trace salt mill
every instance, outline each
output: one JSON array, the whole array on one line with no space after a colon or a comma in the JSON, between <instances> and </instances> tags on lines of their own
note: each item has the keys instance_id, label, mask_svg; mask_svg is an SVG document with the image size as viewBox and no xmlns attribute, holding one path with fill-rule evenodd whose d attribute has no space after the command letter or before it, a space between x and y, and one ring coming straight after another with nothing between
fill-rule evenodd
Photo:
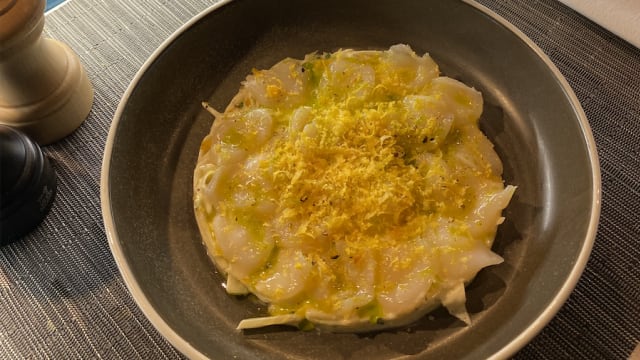
<instances>
[{"instance_id":1,"label":"salt mill","mask_svg":"<svg viewBox=\"0 0 640 360\"><path fill-rule=\"evenodd\" d=\"M93 88L77 56L70 47L56 40L43 38L45 0L0 0L0 123L19 130L42 145L54 142L66 136L80 126L88 114L93 101Z\"/></svg>"}]
</instances>

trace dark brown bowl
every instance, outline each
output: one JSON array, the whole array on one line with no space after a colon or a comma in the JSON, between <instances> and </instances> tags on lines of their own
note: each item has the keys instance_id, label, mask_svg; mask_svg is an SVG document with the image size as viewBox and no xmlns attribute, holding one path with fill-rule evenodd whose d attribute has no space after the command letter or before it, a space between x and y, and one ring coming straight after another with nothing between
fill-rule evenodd
<instances>
[{"instance_id":1,"label":"dark brown bowl","mask_svg":"<svg viewBox=\"0 0 640 360\"><path fill-rule=\"evenodd\" d=\"M585 116L569 85L542 51L511 25L483 7L472 2L444 0L370 1L366 0L276 1L239 0L220 3L203 12L171 36L142 67L123 97L111 127L104 158L101 195L105 224L113 255L135 300L158 330L180 351L192 358L236 358L387 359L411 355L421 359L450 358L472 359L509 357L533 338L552 318L572 291L585 265L595 237L600 207L600 175L595 145ZM508 220L500 229L493 249L505 258L504 264L484 269L468 288L468 304L473 323L467 327L440 309L408 327L364 335L305 332L278 327L242 332L234 330L240 319L265 313L265 307L253 301L227 295L221 285L223 280L206 255L192 211L192 176L200 142L211 126L211 117L199 106L206 99L216 108L224 109L251 68L267 68L284 57L300 57L312 51L334 51L340 48L383 49L397 43L408 43L418 53L429 52L447 76L458 78L482 91L486 104L480 124L504 161L506 182L519 187L505 214Z\"/></svg>"}]
</instances>

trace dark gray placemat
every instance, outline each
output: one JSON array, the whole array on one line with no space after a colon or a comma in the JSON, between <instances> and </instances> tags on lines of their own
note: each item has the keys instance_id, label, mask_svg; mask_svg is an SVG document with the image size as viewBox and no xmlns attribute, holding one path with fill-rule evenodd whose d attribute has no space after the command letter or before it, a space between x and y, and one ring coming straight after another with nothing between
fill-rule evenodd
<instances>
[{"instance_id":1,"label":"dark gray placemat","mask_svg":"<svg viewBox=\"0 0 640 360\"><path fill-rule=\"evenodd\" d=\"M167 1L163 0L74 0L48 15L45 33L70 45L79 55L95 88L95 102L89 118L75 133L58 143L45 148L45 152L53 161L59 180L58 194L50 214L43 224L23 240L0 249L0 358L24 358L81 359L94 358L145 359L180 358L180 354L157 333L131 299L110 253L103 227L99 201L99 182L103 151L110 123L120 98L136 71L158 45L189 18L216 1L196 0ZM590 121L599 150L603 181L603 198L601 224L591 259L576 289L560 312L542 332L515 357L522 359L556 359L560 358L621 359L627 358L640 339L640 189L640 51L554 0L528 1L480 0L483 4L509 20L534 40L554 61L576 92Z\"/></svg>"}]
</instances>

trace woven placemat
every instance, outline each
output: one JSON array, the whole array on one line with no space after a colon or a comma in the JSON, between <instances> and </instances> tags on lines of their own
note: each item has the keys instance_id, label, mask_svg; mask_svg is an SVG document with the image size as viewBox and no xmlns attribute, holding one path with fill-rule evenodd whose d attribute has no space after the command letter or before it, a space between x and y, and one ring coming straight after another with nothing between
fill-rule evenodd
<instances>
[{"instance_id":1,"label":"woven placemat","mask_svg":"<svg viewBox=\"0 0 640 360\"><path fill-rule=\"evenodd\" d=\"M76 132L58 143L45 148L45 152L52 160L59 179L57 197L49 215L40 227L19 242L0 248L0 358L106 359L174 359L182 356L158 334L130 297L109 250L100 212L99 184L103 150L112 118L120 98L137 70L157 46L183 23L216 1L194 0L169 1L163 0L73 0L50 13L46 20L45 35L66 42L78 53L95 88L95 101L90 116ZM523 31L548 54L573 87L590 121L599 150L603 182L602 216L598 234L590 261L574 292L559 313L539 335L515 356L519 359L625 359L630 355L640 339L640 51L562 4L553 0L521 1L481 0L482 4L492 9Z\"/></svg>"}]
</instances>

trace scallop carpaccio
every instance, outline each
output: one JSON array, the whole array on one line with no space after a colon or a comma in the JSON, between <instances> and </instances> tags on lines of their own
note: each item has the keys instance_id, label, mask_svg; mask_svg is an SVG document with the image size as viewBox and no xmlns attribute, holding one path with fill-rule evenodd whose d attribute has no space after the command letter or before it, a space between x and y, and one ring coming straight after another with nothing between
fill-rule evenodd
<instances>
[{"instance_id":1,"label":"scallop carpaccio","mask_svg":"<svg viewBox=\"0 0 640 360\"><path fill-rule=\"evenodd\" d=\"M227 276L226 291L234 295L252 294L268 305L268 315L240 321L239 330L284 323L306 329L318 327L335 331L366 331L408 324L441 304L465 323L470 321L465 306L465 286L482 268L502 262L503 258L490 250L499 224L503 222L502 211L508 204L516 187L502 183L502 162L478 126L483 104L481 93L456 80L441 76L437 65L428 54L418 57L408 45L395 45L386 50L340 50L333 53L312 53L299 60L286 58L267 70L253 70L223 113L203 104L215 118L211 130L202 142L194 176L194 213L209 255L219 270Z\"/></svg>"}]
</instances>

